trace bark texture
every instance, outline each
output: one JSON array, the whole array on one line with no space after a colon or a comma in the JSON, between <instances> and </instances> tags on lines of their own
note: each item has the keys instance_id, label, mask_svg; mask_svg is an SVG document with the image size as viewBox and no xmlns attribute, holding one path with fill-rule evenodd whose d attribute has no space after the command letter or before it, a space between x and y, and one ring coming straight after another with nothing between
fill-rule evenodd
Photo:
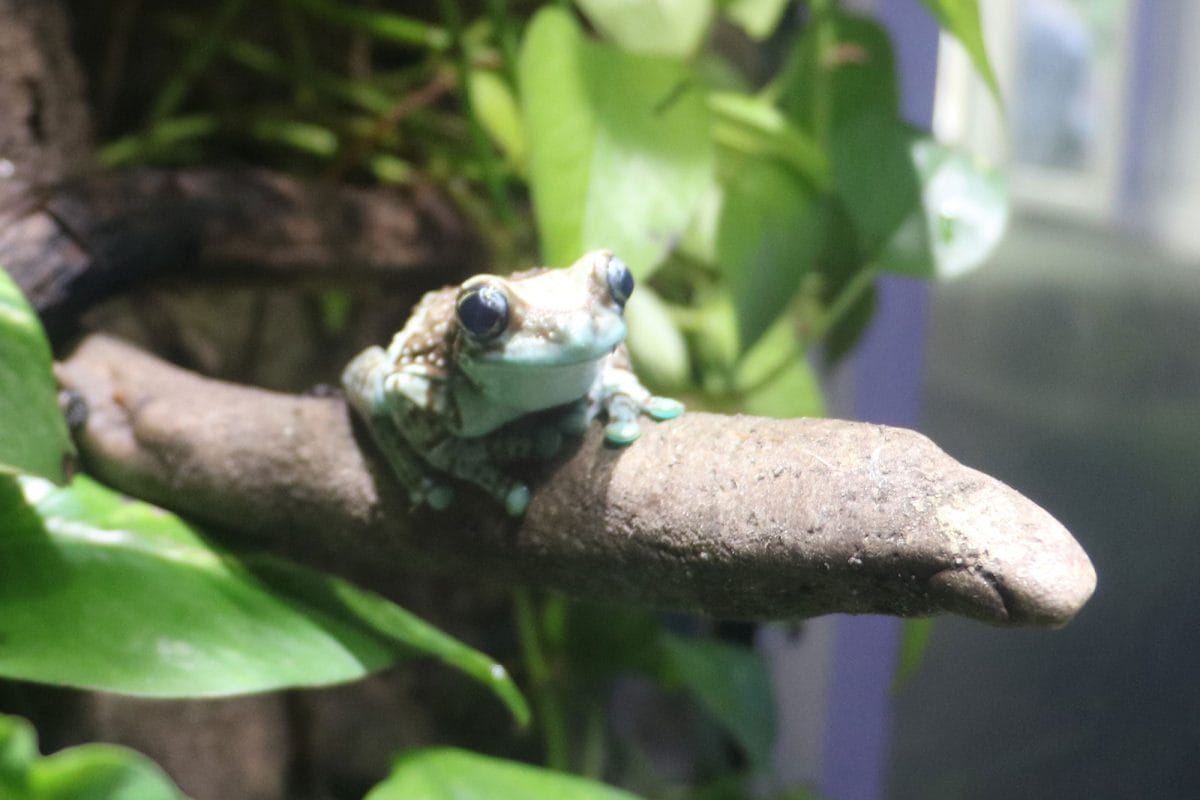
<instances>
[{"instance_id":1,"label":"bark texture","mask_svg":"<svg viewBox=\"0 0 1200 800\"><path fill-rule=\"evenodd\" d=\"M75 333L84 311L110 296L152 280L226 286L252 284L389 288L430 285L460 276L469 264L477 268L487 261L479 239L439 193L421 188L395 192L306 183L267 170L136 170L84 177L40 189L35 199L14 209L0 230L0 261L35 305L52 339L59 342Z\"/></svg>"},{"instance_id":2,"label":"bark texture","mask_svg":"<svg viewBox=\"0 0 1200 800\"><path fill-rule=\"evenodd\" d=\"M595 430L560 462L530 473L537 489L527 515L517 522L465 485L458 488L462 502L444 514L412 509L381 458L340 398L309 398L266 392L197 377L114 339L93 335L59 369L60 383L85 401L89 416L76 435L89 469L124 491L162 504L254 544L375 584L400 578L414 562L485 580L525 582L579 596L603 597L737 618L798 618L833 612L875 612L908 616L953 612L995 624L1059 626L1070 620L1095 589L1095 572L1079 544L1049 514L1008 486L958 463L921 435L904 429L833 420L777 420L692 413L672 422L645 425L642 438L626 449L606 448Z\"/></svg>"}]
</instances>

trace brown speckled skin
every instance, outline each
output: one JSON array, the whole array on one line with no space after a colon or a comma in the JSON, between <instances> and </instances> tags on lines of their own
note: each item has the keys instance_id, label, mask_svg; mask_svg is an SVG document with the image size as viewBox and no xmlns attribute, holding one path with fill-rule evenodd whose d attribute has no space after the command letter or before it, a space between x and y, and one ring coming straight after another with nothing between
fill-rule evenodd
<instances>
[{"instance_id":1,"label":"brown speckled skin","mask_svg":"<svg viewBox=\"0 0 1200 800\"><path fill-rule=\"evenodd\" d=\"M464 334L456 322L455 307L461 286L455 285L426 293L414 308L403 329L397 334L396 341L403 343L395 354L399 361L421 364L445 374L451 364L456 363L458 354L463 345ZM509 282L516 282L545 273L547 269L542 266L508 275L505 280Z\"/></svg>"}]
</instances>

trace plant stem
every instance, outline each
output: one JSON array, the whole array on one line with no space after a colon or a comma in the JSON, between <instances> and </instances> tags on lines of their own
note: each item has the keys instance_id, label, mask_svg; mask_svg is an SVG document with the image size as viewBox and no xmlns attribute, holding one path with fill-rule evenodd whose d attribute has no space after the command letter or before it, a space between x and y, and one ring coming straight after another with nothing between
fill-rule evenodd
<instances>
[{"instance_id":1,"label":"plant stem","mask_svg":"<svg viewBox=\"0 0 1200 800\"><path fill-rule=\"evenodd\" d=\"M551 672L542 647L538 616L535 612L535 602L529 590L522 587L514 592L514 610L518 634L526 672L532 685L531 692L537 711L539 725L543 738L546 766L562 771L568 771L566 724L561 702L552 681Z\"/></svg>"},{"instance_id":2,"label":"plant stem","mask_svg":"<svg viewBox=\"0 0 1200 800\"><path fill-rule=\"evenodd\" d=\"M863 265L836 296L808 332L805 348L823 338L828 332L853 305L874 283L878 271L868 265Z\"/></svg>"}]
</instances>

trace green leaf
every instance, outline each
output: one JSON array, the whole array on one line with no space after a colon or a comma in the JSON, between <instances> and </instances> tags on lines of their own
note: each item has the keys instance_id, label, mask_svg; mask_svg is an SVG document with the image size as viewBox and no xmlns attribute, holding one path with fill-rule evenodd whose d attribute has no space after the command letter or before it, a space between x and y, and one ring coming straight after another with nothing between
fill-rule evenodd
<instances>
[{"instance_id":1,"label":"green leaf","mask_svg":"<svg viewBox=\"0 0 1200 800\"><path fill-rule=\"evenodd\" d=\"M53 375L51 350L36 314L6 271L0 269L0 474L29 473L60 482L64 480L64 459L74 452L65 422L57 404L57 386Z\"/></svg>"},{"instance_id":2,"label":"green leaf","mask_svg":"<svg viewBox=\"0 0 1200 800\"><path fill-rule=\"evenodd\" d=\"M762 766L768 765L775 736L775 703L769 672L763 659L750 649L708 639L688 638L664 633L661 640L668 674L695 696L700 705L734 737L752 764Z\"/></svg>"},{"instance_id":3,"label":"green leaf","mask_svg":"<svg viewBox=\"0 0 1200 800\"><path fill-rule=\"evenodd\" d=\"M743 351L753 346L791 301L803 275L814 267L822 247L825 218L822 207L809 189L789 171L774 161L748 160L726 189L718 230L717 248L718 265L732 286L737 317L739 345Z\"/></svg>"},{"instance_id":4,"label":"green leaf","mask_svg":"<svg viewBox=\"0 0 1200 800\"><path fill-rule=\"evenodd\" d=\"M338 152L339 142L338 135L327 127L298 120L260 116L255 118L249 126L249 133L251 137L265 143L285 146L300 152L324 158L332 158Z\"/></svg>"},{"instance_id":5,"label":"green leaf","mask_svg":"<svg viewBox=\"0 0 1200 800\"><path fill-rule=\"evenodd\" d=\"M626 50L636 53L687 57L695 53L703 41L714 15L714 0L576 0L576 4L592 24L608 38Z\"/></svg>"},{"instance_id":6,"label":"green leaf","mask_svg":"<svg viewBox=\"0 0 1200 800\"><path fill-rule=\"evenodd\" d=\"M638 373L648 385L659 391L668 391L685 387L689 382L690 363L686 341L670 315L668 308L650 287L640 285L625 308L627 327L626 343Z\"/></svg>"},{"instance_id":7,"label":"green leaf","mask_svg":"<svg viewBox=\"0 0 1200 800\"><path fill-rule=\"evenodd\" d=\"M777 418L790 418L803 416L818 417L825 415L825 403L819 380L804 355L798 348L794 318L786 313L780 317L763 336L755 347L744 356L738 365L735 381L737 389L743 394L743 409L746 413Z\"/></svg>"},{"instance_id":8,"label":"green leaf","mask_svg":"<svg viewBox=\"0 0 1200 800\"><path fill-rule=\"evenodd\" d=\"M922 206L914 211L892 238L876 260L875 265L881 270L920 277L935 276L942 279L957 277L981 265L1001 241L1008 219L1007 186L1003 175L964 153L950 149L926 136L912 141L911 151L922 185Z\"/></svg>"},{"instance_id":9,"label":"green leaf","mask_svg":"<svg viewBox=\"0 0 1200 800\"><path fill-rule=\"evenodd\" d=\"M184 797L159 768L143 756L125 748L103 744L91 744L70 748L48 757L39 757L34 729L26 720L13 716L0 715L0 796L8 800L178 800Z\"/></svg>"},{"instance_id":10,"label":"green leaf","mask_svg":"<svg viewBox=\"0 0 1200 800\"><path fill-rule=\"evenodd\" d=\"M29 773L30 800L181 800L184 796L156 764L140 754L118 746L105 744L90 744L71 748L41 759L32 766Z\"/></svg>"},{"instance_id":11,"label":"green leaf","mask_svg":"<svg viewBox=\"0 0 1200 800\"><path fill-rule=\"evenodd\" d=\"M127 499L83 477L77 477L70 488L60 490L39 479L0 482L0 535L5 550L0 572L0 674L19 679L158 697L213 696L349 681L402 660L423 655L436 657L492 688L521 722L529 715L522 698L501 666L384 599L341 580L268 555L236 557L215 547L179 518L147 504Z\"/></svg>"},{"instance_id":12,"label":"green leaf","mask_svg":"<svg viewBox=\"0 0 1200 800\"><path fill-rule=\"evenodd\" d=\"M529 155L530 179L544 262L567 265L587 250L606 247L618 252L640 279L645 277L661 262L687 224L713 175L714 151L703 97L683 63L669 59L631 54L586 41L574 20L560 8L543 8L532 20L519 58L519 79Z\"/></svg>"},{"instance_id":13,"label":"green leaf","mask_svg":"<svg viewBox=\"0 0 1200 800\"><path fill-rule=\"evenodd\" d=\"M773 379L745 396L742 409L748 414L784 419L799 417L825 417L826 408L823 394L819 380L807 360L800 356L794 356Z\"/></svg>"},{"instance_id":14,"label":"green leaf","mask_svg":"<svg viewBox=\"0 0 1200 800\"><path fill-rule=\"evenodd\" d=\"M443 28L431 25L417 18L343 2L339 0L293 0L297 5L313 15L338 26L365 33L382 41L396 44L421 47L439 51L447 49L452 43L450 34Z\"/></svg>"},{"instance_id":15,"label":"green leaf","mask_svg":"<svg viewBox=\"0 0 1200 800\"><path fill-rule=\"evenodd\" d=\"M775 159L792 168L799 177L816 187L825 188L829 179L829 167L825 155L815 141L789 121L779 109L762 97L754 97L735 92L710 92L707 104L714 117L714 137L719 144L741 155Z\"/></svg>"},{"instance_id":16,"label":"green leaf","mask_svg":"<svg viewBox=\"0 0 1200 800\"><path fill-rule=\"evenodd\" d=\"M38 756L36 737L33 727L22 718L0 714L0 797L21 799L28 796L28 769Z\"/></svg>"},{"instance_id":17,"label":"green leaf","mask_svg":"<svg viewBox=\"0 0 1200 800\"><path fill-rule=\"evenodd\" d=\"M774 30L791 0L719 0L720 10L732 21L753 38L760 40L765 38Z\"/></svg>"},{"instance_id":18,"label":"green leaf","mask_svg":"<svg viewBox=\"0 0 1200 800\"><path fill-rule=\"evenodd\" d=\"M816 19L798 41L778 87L780 107L809 135L828 144L833 189L852 219L861 251L869 257L879 250L920 202L919 184L909 152L910 132L900 119L892 50L886 31L874 21L849 15L833 14Z\"/></svg>"},{"instance_id":19,"label":"green leaf","mask_svg":"<svg viewBox=\"0 0 1200 800\"><path fill-rule=\"evenodd\" d=\"M621 790L578 777L524 764L451 748L430 748L407 752L395 760L390 776L370 791L365 800L518 800L636 800L636 796Z\"/></svg>"},{"instance_id":20,"label":"green leaf","mask_svg":"<svg viewBox=\"0 0 1200 800\"><path fill-rule=\"evenodd\" d=\"M469 75L470 87L469 95L473 112L486 132L512 165L521 173L526 169L527 149L519 109L511 88L497 72L476 69Z\"/></svg>"},{"instance_id":21,"label":"green leaf","mask_svg":"<svg viewBox=\"0 0 1200 800\"><path fill-rule=\"evenodd\" d=\"M892 684L892 692L896 691L903 687L915 674L923 660L932 636L933 620L928 618L914 618L904 620L898 663Z\"/></svg>"},{"instance_id":22,"label":"green leaf","mask_svg":"<svg viewBox=\"0 0 1200 800\"><path fill-rule=\"evenodd\" d=\"M956 38L967 52L980 76L984 79L997 103L1001 103L1001 98L998 83L987 54L978 4L976 0L921 0L937 20L940 26Z\"/></svg>"},{"instance_id":23,"label":"green leaf","mask_svg":"<svg viewBox=\"0 0 1200 800\"><path fill-rule=\"evenodd\" d=\"M642 606L596 601L572 602L568 608L564 649L569 661L569 674L573 677L600 684L606 683L619 673L633 671L652 677L661 674L662 657L659 641L663 628L655 612Z\"/></svg>"}]
</instances>

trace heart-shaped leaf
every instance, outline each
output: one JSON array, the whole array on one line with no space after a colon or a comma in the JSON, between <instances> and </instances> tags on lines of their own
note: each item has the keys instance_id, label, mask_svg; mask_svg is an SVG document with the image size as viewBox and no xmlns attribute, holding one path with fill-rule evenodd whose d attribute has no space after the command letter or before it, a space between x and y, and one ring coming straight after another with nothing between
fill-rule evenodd
<instances>
[{"instance_id":1,"label":"heart-shaped leaf","mask_svg":"<svg viewBox=\"0 0 1200 800\"><path fill-rule=\"evenodd\" d=\"M523 699L501 666L388 601L336 578L269 555L235 556L212 545L178 517L142 502L131 501L80 475L65 489L34 478L0 480L0 646L0 675L19 679L158 697L216 696L349 681L411 657L432 656L463 671L496 692L520 721L529 715Z\"/></svg>"},{"instance_id":2,"label":"heart-shaped leaf","mask_svg":"<svg viewBox=\"0 0 1200 800\"><path fill-rule=\"evenodd\" d=\"M395 761L391 775L368 794L365 800L496 800L500 798L519 798L523 800L638 800L635 796L627 792L582 778L512 761L508 761L452 748L432 748L406 752Z\"/></svg>"},{"instance_id":3,"label":"heart-shaped leaf","mask_svg":"<svg viewBox=\"0 0 1200 800\"><path fill-rule=\"evenodd\" d=\"M662 260L684 230L713 175L714 153L703 94L685 65L678 60L634 54L587 40L570 14L558 8L543 8L531 21L519 60L519 82L529 159L529 175L544 262L565 266L590 249L609 248L621 255L639 279L648 275Z\"/></svg>"}]
</instances>

